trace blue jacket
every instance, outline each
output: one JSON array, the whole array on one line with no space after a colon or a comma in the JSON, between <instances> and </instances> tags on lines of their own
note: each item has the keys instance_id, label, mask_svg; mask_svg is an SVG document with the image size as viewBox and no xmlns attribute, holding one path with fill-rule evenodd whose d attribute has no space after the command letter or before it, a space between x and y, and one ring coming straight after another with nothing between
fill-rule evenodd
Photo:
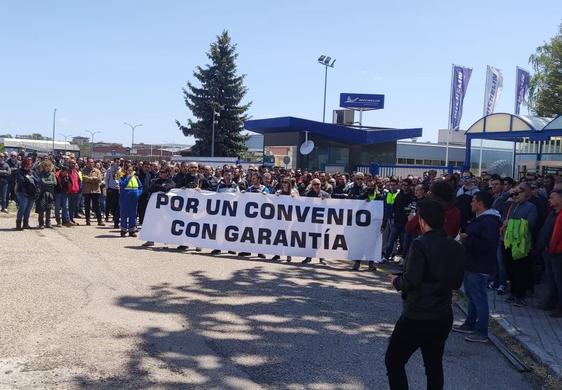
<instances>
[{"instance_id":1,"label":"blue jacket","mask_svg":"<svg viewBox=\"0 0 562 390\"><path fill-rule=\"evenodd\" d=\"M132 196L139 197L142 193L143 188L141 180L137 177L135 176L137 180L138 186L136 189L128 189L127 186L132 176L125 176L120 179L119 183L120 191L120 195L127 196L127 195Z\"/></svg>"},{"instance_id":2,"label":"blue jacket","mask_svg":"<svg viewBox=\"0 0 562 390\"><path fill-rule=\"evenodd\" d=\"M501 221L501 215L496 209L489 209L479 215L467 225L466 230L467 237L464 241L467 255L467 271L484 274L492 275L496 273L497 261L497 249L499 241Z\"/></svg>"}]
</instances>

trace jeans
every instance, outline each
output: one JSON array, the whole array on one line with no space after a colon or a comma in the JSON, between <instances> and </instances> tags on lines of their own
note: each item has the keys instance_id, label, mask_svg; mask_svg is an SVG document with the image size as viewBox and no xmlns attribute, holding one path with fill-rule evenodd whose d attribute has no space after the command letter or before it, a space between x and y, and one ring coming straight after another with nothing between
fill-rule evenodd
<instances>
[{"instance_id":1,"label":"jeans","mask_svg":"<svg viewBox=\"0 0 562 390\"><path fill-rule=\"evenodd\" d=\"M8 181L0 183L0 209L3 210L7 209L8 203Z\"/></svg>"},{"instance_id":2,"label":"jeans","mask_svg":"<svg viewBox=\"0 0 562 390\"><path fill-rule=\"evenodd\" d=\"M497 254L497 263L498 269L496 274L494 277L493 281L496 286L501 286L499 285L506 286L507 284L507 273L505 263L503 258L504 248L503 250L504 243L500 240L498 245Z\"/></svg>"},{"instance_id":3,"label":"jeans","mask_svg":"<svg viewBox=\"0 0 562 390\"><path fill-rule=\"evenodd\" d=\"M544 251L543 255L545 264L545 273L548 289L548 294L546 299L547 303L555 304L558 309L562 309L562 254L550 254Z\"/></svg>"},{"instance_id":4,"label":"jeans","mask_svg":"<svg viewBox=\"0 0 562 390\"><path fill-rule=\"evenodd\" d=\"M488 337L489 310L487 290L488 275L469 271L466 271L464 275L464 289L468 302L468 313L465 322L468 326L474 329L479 335Z\"/></svg>"},{"instance_id":5,"label":"jeans","mask_svg":"<svg viewBox=\"0 0 562 390\"><path fill-rule=\"evenodd\" d=\"M99 201L100 193L92 193L90 194L85 194L83 195L85 210L85 216L86 222L90 222L91 215L91 210L93 209L95 215L98 223L102 221L101 216Z\"/></svg>"},{"instance_id":6,"label":"jeans","mask_svg":"<svg viewBox=\"0 0 562 390\"><path fill-rule=\"evenodd\" d=\"M80 194L76 193L72 194L68 194L68 200L69 216L71 221L75 220L74 219L78 214L79 208Z\"/></svg>"},{"instance_id":7,"label":"jeans","mask_svg":"<svg viewBox=\"0 0 562 390\"><path fill-rule=\"evenodd\" d=\"M453 319L452 312L446 317L434 320L416 320L401 316L397 322L389 342L385 358L385 362L389 384L391 390L400 389L398 390L408 389L408 383L405 366L412 354L420 347L427 377L427 389L442 389L444 385L444 378L442 361L445 343L452 328Z\"/></svg>"},{"instance_id":8,"label":"jeans","mask_svg":"<svg viewBox=\"0 0 562 390\"><path fill-rule=\"evenodd\" d=\"M30 214L34 204L34 198L29 197L25 196L21 191L16 193L18 200L17 221L21 222L22 220L24 223L24 225L28 225Z\"/></svg>"},{"instance_id":9,"label":"jeans","mask_svg":"<svg viewBox=\"0 0 562 390\"><path fill-rule=\"evenodd\" d=\"M393 222L390 227L390 231L387 243L383 252L384 257L387 258L391 256L394 248L394 244L397 239L400 238L402 245L403 243L402 233L404 232L405 224L401 223Z\"/></svg>"},{"instance_id":10,"label":"jeans","mask_svg":"<svg viewBox=\"0 0 562 390\"><path fill-rule=\"evenodd\" d=\"M66 193L55 193L55 220L59 223L66 223L70 221L68 206L68 198ZM62 221L61 218L61 211L62 213Z\"/></svg>"},{"instance_id":11,"label":"jeans","mask_svg":"<svg viewBox=\"0 0 562 390\"><path fill-rule=\"evenodd\" d=\"M106 207L106 196L102 193L101 192L99 199L100 212L101 214L106 216L107 218Z\"/></svg>"},{"instance_id":12,"label":"jeans","mask_svg":"<svg viewBox=\"0 0 562 390\"><path fill-rule=\"evenodd\" d=\"M17 205L18 201L17 194L16 195L15 188L15 182L13 181L9 181L8 184L8 199L13 200Z\"/></svg>"}]
</instances>

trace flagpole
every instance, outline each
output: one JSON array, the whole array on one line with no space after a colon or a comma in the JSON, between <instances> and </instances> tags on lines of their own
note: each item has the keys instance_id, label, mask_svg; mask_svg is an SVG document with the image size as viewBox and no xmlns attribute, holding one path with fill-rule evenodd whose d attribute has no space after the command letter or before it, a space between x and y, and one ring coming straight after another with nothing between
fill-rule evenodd
<instances>
[{"instance_id":1,"label":"flagpole","mask_svg":"<svg viewBox=\"0 0 562 390\"><path fill-rule=\"evenodd\" d=\"M517 109L518 105L517 103L518 101L518 93L519 95L518 86L518 71L519 67L517 66L516 67L515 87L515 91L514 110L514 114L518 115Z\"/></svg>"},{"instance_id":2,"label":"flagpole","mask_svg":"<svg viewBox=\"0 0 562 390\"><path fill-rule=\"evenodd\" d=\"M488 89L490 65L487 65L486 79L484 95L483 117L487 115L488 114L487 109L487 95ZM483 143L483 138L481 138L480 141L479 162L479 176L481 176L482 170L482 165Z\"/></svg>"},{"instance_id":3,"label":"flagpole","mask_svg":"<svg viewBox=\"0 0 562 390\"><path fill-rule=\"evenodd\" d=\"M453 81L454 77L454 70L455 64L452 64L451 69L451 84L450 91L448 119L447 134L446 143L445 164L446 168L449 164L449 149L450 137L452 125L451 121L452 121L451 115L452 105Z\"/></svg>"}]
</instances>

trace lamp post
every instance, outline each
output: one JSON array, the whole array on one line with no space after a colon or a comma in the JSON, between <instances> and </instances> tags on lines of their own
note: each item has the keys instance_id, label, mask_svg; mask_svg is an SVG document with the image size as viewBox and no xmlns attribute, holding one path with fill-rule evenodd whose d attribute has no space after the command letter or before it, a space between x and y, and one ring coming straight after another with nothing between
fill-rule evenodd
<instances>
[{"instance_id":1,"label":"lamp post","mask_svg":"<svg viewBox=\"0 0 562 390\"><path fill-rule=\"evenodd\" d=\"M215 110L215 108L213 108L212 127L212 138L211 153L211 157L214 157L215 145L215 125L217 122L216 117L219 116L220 118L220 113Z\"/></svg>"},{"instance_id":2,"label":"lamp post","mask_svg":"<svg viewBox=\"0 0 562 390\"><path fill-rule=\"evenodd\" d=\"M94 138L95 134L101 133L101 131L85 131L91 135L90 141L91 147L91 153L90 157L93 157Z\"/></svg>"},{"instance_id":3,"label":"lamp post","mask_svg":"<svg viewBox=\"0 0 562 390\"><path fill-rule=\"evenodd\" d=\"M127 122L124 122L124 125L128 126L131 128L132 134L131 152L131 154L134 147L134 134L135 128L142 126L144 125L140 124L133 125Z\"/></svg>"},{"instance_id":4,"label":"lamp post","mask_svg":"<svg viewBox=\"0 0 562 390\"><path fill-rule=\"evenodd\" d=\"M53 156L55 152L55 140L56 122L56 113L57 109L55 107L53 114L53 121L52 130L53 134L52 138L52 142Z\"/></svg>"},{"instance_id":5,"label":"lamp post","mask_svg":"<svg viewBox=\"0 0 562 390\"><path fill-rule=\"evenodd\" d=\"M68 138L72 137L72 135L68 135L60 133L58 134L64 138L64 142L66 143Z\"/></svg>"},{"instance_id":6,"label":"lamp post","mask_svg":"<svg viewBox=\"0 0 562 390\"><path fill-rule=\"evenodd\" d=\"M324 90L323 111L323 122L325 122L326 103L327 83L328 68L334 68L334 64L336 60L336 59L331 60L333 59L330 57L325 55L321 55L318 59L318 63L324 66L325 68L325 77Z\"/></svg>"}]
</instances>

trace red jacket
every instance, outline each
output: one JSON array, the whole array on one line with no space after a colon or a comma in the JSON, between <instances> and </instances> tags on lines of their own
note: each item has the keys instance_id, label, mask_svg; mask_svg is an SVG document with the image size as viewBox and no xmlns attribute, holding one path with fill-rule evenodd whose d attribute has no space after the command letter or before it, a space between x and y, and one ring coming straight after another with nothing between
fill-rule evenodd
<instances>
[{"instance_id":1,"label":"red jacket","mask_svg":"<svg viewBox=\"0 0 562 390\"><path fill-rule=\"evenodd\" d=\"M460 211L457 207L452 204L445 205L445 216L444 229L446 233L449 237L454 238L458 235L460 229L461 219L461 215ZM419 214L416 214L413 219L407 222L405 229L407 233L418 235L421 233L419 225Z\"/></svg>"}]
</instances>

